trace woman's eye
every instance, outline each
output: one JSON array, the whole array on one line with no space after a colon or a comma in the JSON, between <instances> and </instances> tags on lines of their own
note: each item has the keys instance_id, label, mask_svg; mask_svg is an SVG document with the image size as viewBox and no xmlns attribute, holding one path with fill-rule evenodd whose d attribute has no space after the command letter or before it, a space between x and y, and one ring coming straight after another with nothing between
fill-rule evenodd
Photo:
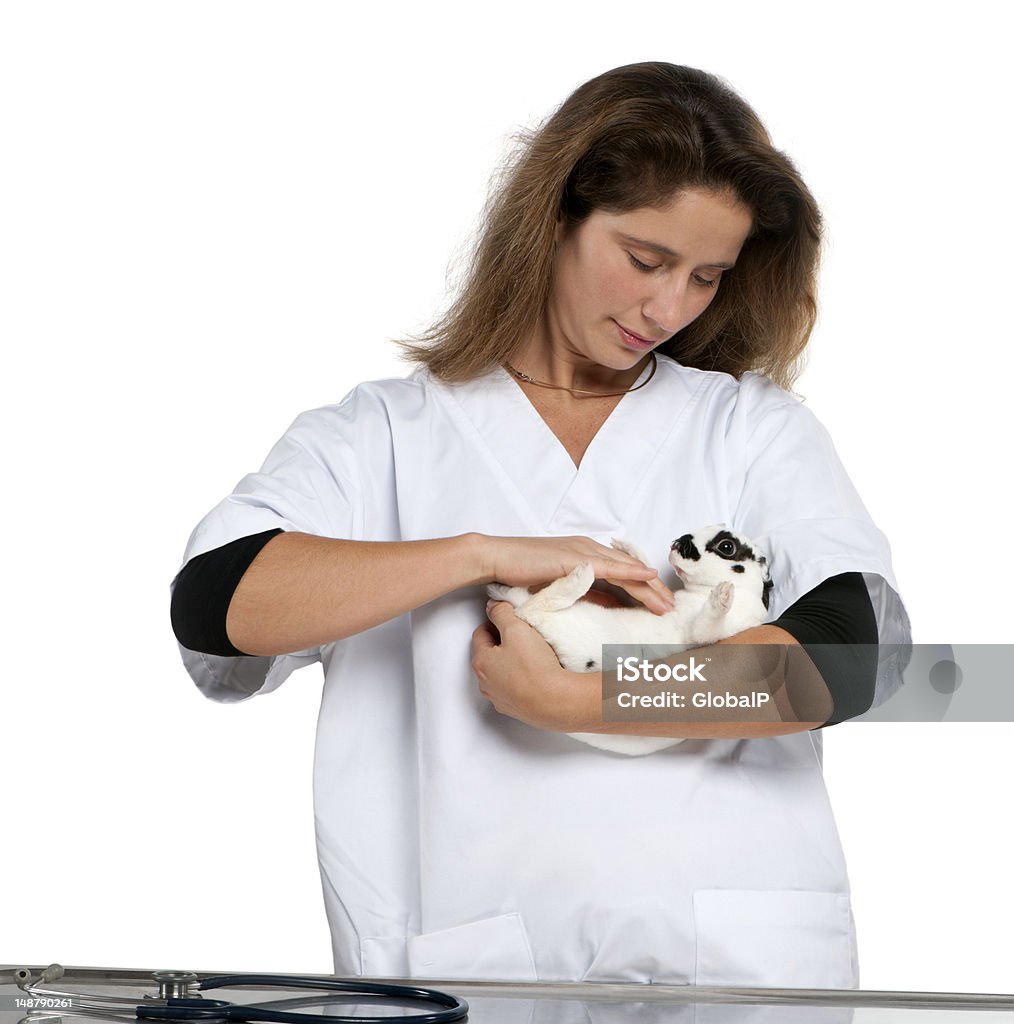
<instances>
[{"instance_id":1,"label":"woman's eye","mask_svg":"<svg viewBox=\"0 0 1014 1024\"><path fill-rule=\"evenodd\" d=\"M718 278L710 279L704 278L699 275L693 275L696 282L700 285L704 287L712 288L716 287L719 279Z\"/></svg>"},{"instance_id":2,"label":"woman's eye","mask_svg":"<svg viewBox=\"0 0 1014 1024\"><path fill-rule=\"evenodd\" d=\"M627 254L631 263L635 268L644 272L650 272L658 269L658 265L653 265L647 264L637 259L633 254L628 252Z\"/></svg>"}]
</instances>

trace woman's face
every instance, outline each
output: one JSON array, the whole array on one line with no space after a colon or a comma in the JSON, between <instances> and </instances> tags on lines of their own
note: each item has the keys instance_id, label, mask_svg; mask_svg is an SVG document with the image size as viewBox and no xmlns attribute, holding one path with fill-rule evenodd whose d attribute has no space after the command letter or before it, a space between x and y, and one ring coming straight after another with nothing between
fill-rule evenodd
<instances>
[{"instance_id":1,"label":"woman's face","mask_svg":"<svg viewBox=\"0 0 1014 1024\"><path fill-rule=\"evenodd\" d=\"M618 370L629 368L700 315L715 297L723 272L734 264L752 225L750 210L729 196L694 190L683 193L663 208L645 207L619 215L597 210L570 232L561 228L558 238L547 323L550 343L557 352Z\"/></svg>"}]
</instances>

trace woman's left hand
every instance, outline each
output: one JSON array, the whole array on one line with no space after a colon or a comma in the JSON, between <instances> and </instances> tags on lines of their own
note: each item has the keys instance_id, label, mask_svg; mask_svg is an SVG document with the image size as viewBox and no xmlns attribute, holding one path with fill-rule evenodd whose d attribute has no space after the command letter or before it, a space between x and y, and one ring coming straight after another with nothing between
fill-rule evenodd
<instances>
[{"instance_id":1,"label":"woman's left hand","mask_svg":"<svg viewBox=\"0 0 1014 1024\"><path fill-rule=\"evenodd\" d=\"M575 691L572 681L573 675L562 668L553 650L537 631L516 616L510 604L503 601L490 601L487 605L488 620L473 632L471 649L473 670L479 681L480 692L492 702L497 711L537 728L553 731L572 731L577 728L585 703L584 688ZM595 707L600 703L599 688L595 686L596 674L589 674L587 691Z\"/></svg>"}]
</instances>

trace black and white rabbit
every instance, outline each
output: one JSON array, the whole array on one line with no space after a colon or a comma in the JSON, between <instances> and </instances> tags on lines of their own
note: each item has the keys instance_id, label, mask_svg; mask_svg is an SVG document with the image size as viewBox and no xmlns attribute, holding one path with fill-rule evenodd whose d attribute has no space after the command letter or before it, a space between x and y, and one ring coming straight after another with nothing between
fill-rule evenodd
<instances>
[{"instance_id":1,"label":"black and white rabbit","mask_svg":"<svg viewBox=\"0 0 1014 1024\"><path fill-rule=\"evenodd\" d=\"M659 616L642 607L606 607L581 599L593 585L594 574L590 563L582 563L570 573L533 594L526 588L491 584L487 589L492 599L509 601L519 618L533 626L553 648L562 666L575 672L600 670L602 644L662 645L670 651L710 644L765 621L771 584L766 560L754 543L733 533L722 524L679 536L672 544L668 560L684 586L675 592L675 608ZM602 749L631 755L651 753L682 741L673 738L577 733L569 735ZM613 546L650 565L645 557L629 543L613 540Z\"/></svg>"}]
</instances>

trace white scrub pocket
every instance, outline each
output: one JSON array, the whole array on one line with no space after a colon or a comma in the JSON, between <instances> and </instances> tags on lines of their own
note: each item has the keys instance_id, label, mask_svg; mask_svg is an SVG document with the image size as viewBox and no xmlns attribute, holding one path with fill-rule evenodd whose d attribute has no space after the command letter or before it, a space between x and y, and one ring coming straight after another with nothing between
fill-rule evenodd
<instances>
[{"instance_id":1,"label":"white scrub pocket","mask_svg":"<svg viewBox=\"0 0 1014 1024\"><path fill-rule=\"evenodd\" d=\"M823 891L782 890L734 890L702 889L694 891L694 916L696 935L695 983L699 985L822 988L853 988L858 982L849 898L843 894Z\"/></svg>"},{"instance_id":2,"label":"white scrub pocket","mask_svg":"<svg viewBox=\"0 0 1014 1024\"><path fill-rule=\"evenodd\" d=\"M408 940L408 957L411 976L423 978L480 980L528 981L538 980L527 936L519 914L515 912L413 937Z\"/></svg>"}]
</instances>

